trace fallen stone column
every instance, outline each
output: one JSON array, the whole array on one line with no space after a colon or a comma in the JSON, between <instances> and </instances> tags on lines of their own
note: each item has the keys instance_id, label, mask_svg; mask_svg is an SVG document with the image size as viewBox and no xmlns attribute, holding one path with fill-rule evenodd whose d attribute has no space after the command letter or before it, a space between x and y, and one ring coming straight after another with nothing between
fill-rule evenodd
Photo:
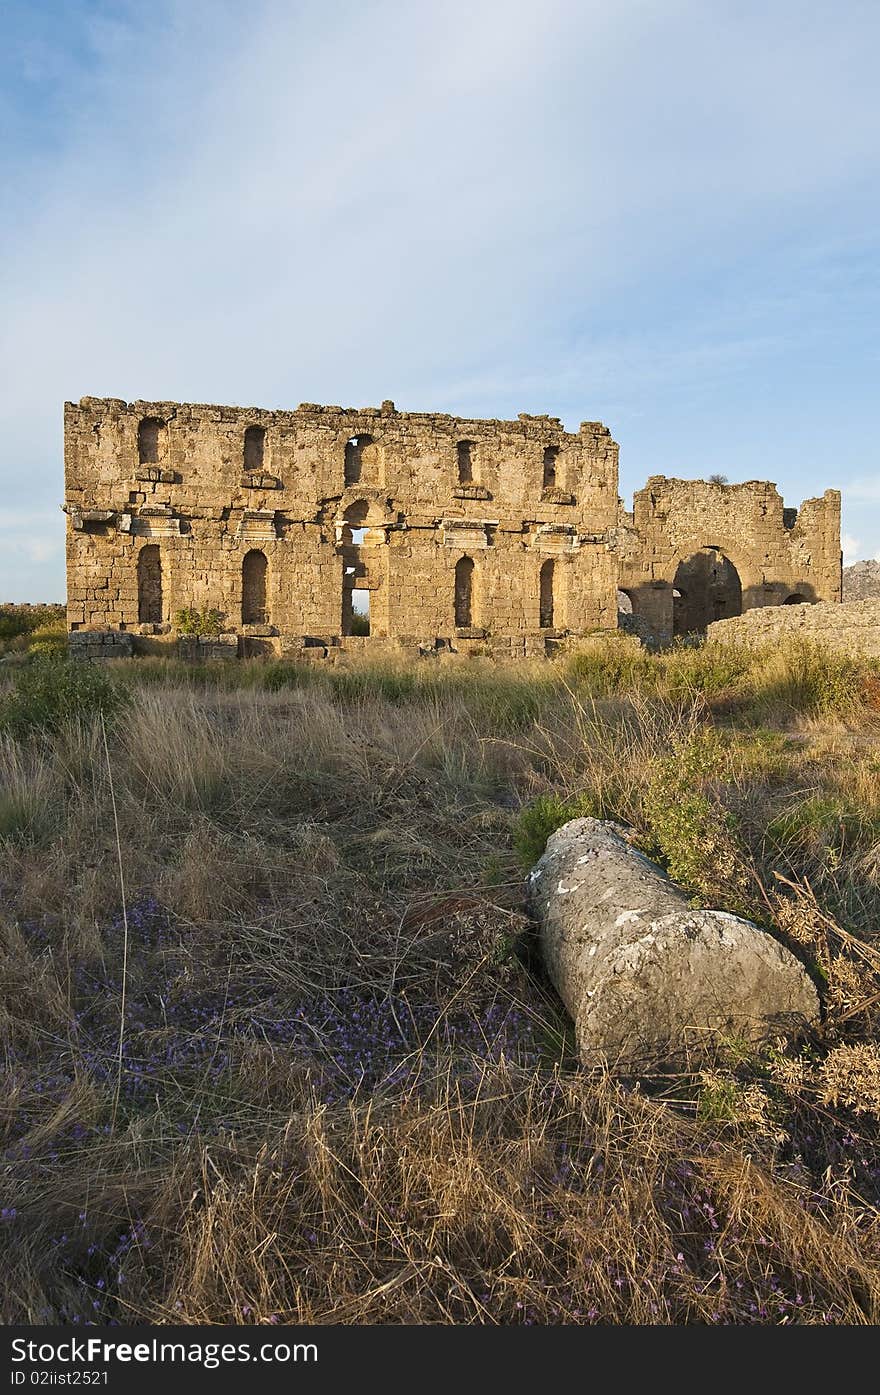
<instances>
[{"instance_id":1,"label":"fallen stone column","mask_svg":"<svg viewBox=\"0 0 880 1395\"><path fill-rule=\"evenodd\" d=\"M777 1034L790 1034L819 1019L818 991L799 960L773 937L749 921L723 911L695 909L661 869L625 841L609 824L588 817L569 821L549 838L546 851L529 875L530 898L549 975L574 1021L581 1058L590 1065L605 1057L613 1067L631 1073L661 1063L710 1053L720 1037L759 1041Z\"/></svg>"}]
</instances>

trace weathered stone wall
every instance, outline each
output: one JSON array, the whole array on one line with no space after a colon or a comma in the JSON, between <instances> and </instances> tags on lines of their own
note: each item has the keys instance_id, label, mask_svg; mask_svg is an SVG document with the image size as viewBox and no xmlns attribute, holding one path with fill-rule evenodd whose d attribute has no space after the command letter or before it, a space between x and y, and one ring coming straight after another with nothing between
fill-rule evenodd
<instances>
[{"instance_id":1,"label":"weathered stone wall","mask_svg":"<svg viewBox=\"0 0 880 1395\"><path fill-rule=\"evenodd\" d=\"M286 653L297 638L355 647L356 612L368 597L370 638L447 641L463 652L481 645L509 656L543 653L556 637L618 626L618 587L626 592L633 632L662 641L677 633L703 632L710 621L754 607L840 598L839 495L835 490L788 511L772 483L727 485L652 477L626 514L617 498L618 448L603 425L588 421L569 434L555 417L521 415L515 422L396 411L392 402L361 410L304 404L290 413L204 405L86 398L64 406L69 629L167 633L181 609L219 611L221 631L241 636L240 654Z\"/></svg>"},{"instance_id":2,"label":"weathered stone wall","mask_svg":"<svg viewBox=\"0 0 880 1395\"><path fill-rule=\"evenodd\" d=\"M177 652L179 657L192 662L233 660L238 657L239 639L233 634L222 634L211 636L181 636L178 641Z\"/></svg>"},{"instance_id":3,"label":"weathered stone wall","mask_svg":"<svg viewBox=\"0 0 880 1395\"><path fill-rule=\"evenodd\" d=\"M396 411L392 403L360 411L306 404L290 412L172 403L86 398L65 405L65 460L68 527L68 621L70 630L166 628L181 608L216 609L224 628L256 641L301 635L328 640L351 630L352 589L369 592L371 635L510 641L616 625L617 447L604 425L586 421L575 435L554 418L522 416L516 421L483 421ZM462 559L471 564L466 607L461 591Z\"/></svg>"},{"instance_id":4,"label":"weathered stone wall","mask_svg":"<svg viewBox=\"0 0 880 1395\"><path fill-rule=\"evenodd\" d=\"M787 509L774 484L757 481L731 485L653 476L635 496L633 513L621 513L619 586L630 599L633 612L660 641L679 633L703 632L709 622L755 608L818 601L838 602L841 596L840 493L830 489L820 498L806 500L799 510Z\"/></svg>"},{"instance_id":5,"label":"weathered stone wall","mask_svg":"<svg viewBox=\"0 0 880 1395\"><path fill-rule=\"evenodd\" d=\"M96 630L71 633L69 640L69 650L71 658L87 660L100 660L132 657L133 649L133 638L130 634L116 630Z\"/></svg>"},{"instance_id":6,"label":"weathered stone wall","mask_svg":"<svg viewBox=\"0 0 880 1395\"><path fill-rule=\"evenodd\" d=\"M844 602L840 604L807 604L749 611L738 617L712 623L707 632L710 639L732 644L741 643L760 645L792 637L803 639L835 650L880 657L880 599Z\"/></svg>"}]
</instances>

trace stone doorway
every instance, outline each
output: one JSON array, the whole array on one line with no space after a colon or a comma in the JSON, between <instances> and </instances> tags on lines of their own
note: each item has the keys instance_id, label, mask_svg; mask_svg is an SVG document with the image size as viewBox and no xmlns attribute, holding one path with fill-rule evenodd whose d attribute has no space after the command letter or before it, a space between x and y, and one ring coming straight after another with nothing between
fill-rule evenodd
<instances>
[{"instance_id":1,"label":"stone doorway","mask_svg":"<svg viewBox=\"0 0 880 1395\"><path fill-rule=\"evenodd\" d=\"M554 625L554 586L555 564L553 560L548 560L543 563L540 570L539 589L539 624L542 629L552 629Z\"/></svg>"},{"instance_id":2,"label":"stone doorway","mask_svg":"<svg viewBox=\"0 0 880 1395\"><path fill-rule=\"evenodd\" d=\"M457 563L455 569L454 598L454 610L455 628L460 629L470 628L474 623L473 589L474 563L470 557L464 556Z\"/></svg>"},{"instance_id":3,"label":"stone doorway","mask_svg":"<svg viewBox=\"0 0 880 1395\"><path fill-rule=\"evenodd\" d=\"M707 545L682 562L677 569L673 585L673 635L680 636L705 634L709 624L716 620L728 618L742 614L742 586L736 567L718 546Z\"/></svg>"},{"instance_id":4,"label":"stone doorway","mask_svg":"<svg viewBox=\"0 0 880 1395\"><path fill-rule=\"evenodd\" d=\"M159 546L155 544L147 544L142 547L139 553L137 562L138 618L140 623L153 624L161 624L163 620L163 600L161 560Z\"/></svg>"},{"instance_id":5,"label":"stone doorway","mask_svg":"<svg viewBox=\"0 0 880 1395\"><path fill-rule=\"evenodd\" d=\"M264 553L259 550L251 550L244 557L242 569L242 623L264 625L269 621L267 602L267 584L268 562Z\"/></svg>"}]
</instances>

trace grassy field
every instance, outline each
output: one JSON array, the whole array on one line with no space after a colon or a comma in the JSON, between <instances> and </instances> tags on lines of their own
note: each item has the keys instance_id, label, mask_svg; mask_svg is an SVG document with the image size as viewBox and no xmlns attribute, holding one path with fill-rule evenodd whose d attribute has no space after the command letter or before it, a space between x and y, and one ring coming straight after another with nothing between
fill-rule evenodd
<instances>
[{"instance_id":1,"label":"grassy field","mask_svg":"<svg viewBox=\"0 0 880 1395\"><path fill-rule=\"evenodd\" d=\"M0 671L0 1046L0 1319L4 1322L876 1323L880 1314L880 670L799 647L752 655L707 647L648 656L611 643L606 650L542 665L360 663L331 670L260 661L203 670L149 658L98 669L12 654ZM825 1022L814 1040L749 1054L730 1041L689 1073L623 1081L573 1058L570 1028L535 958L522 881L553 827L582 812L621 819L697 900L749 914L799 948L823 987Z\"/></svg>"}]
</instances>

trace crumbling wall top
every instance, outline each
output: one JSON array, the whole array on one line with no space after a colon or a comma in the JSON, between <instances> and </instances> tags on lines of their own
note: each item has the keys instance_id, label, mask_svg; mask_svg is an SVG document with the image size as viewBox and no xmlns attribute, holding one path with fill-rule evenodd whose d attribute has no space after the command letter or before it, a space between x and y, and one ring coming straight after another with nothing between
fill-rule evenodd
<instances>
[{"instance_id":1,"label":"crumbling wall top","mask_svg":"<svg viewBox=\"0 0 880 1395\"><path fill-rule=\"evenodd\" d=\"M393 421L396 429L412 429L443 434L506 434L525 437L576 441L585 436L600 437L609 448L615 446L609 428L599 421L582 422L577 432L566 431L560 418L544 414L520 413L516 419L468 417L436 412L400 411L389 398L377 406L356 407L306 402L291 410L203 403L188 403L166 400L136 400L129 403L122 399L84 396L77 403L65 402L66 412L82 411L92 415L156 417L166 420L192 420L201 419L293 428L312 418L343 429L350 423L353 431L369 420Z\"/></svg>"}]
</instances>

